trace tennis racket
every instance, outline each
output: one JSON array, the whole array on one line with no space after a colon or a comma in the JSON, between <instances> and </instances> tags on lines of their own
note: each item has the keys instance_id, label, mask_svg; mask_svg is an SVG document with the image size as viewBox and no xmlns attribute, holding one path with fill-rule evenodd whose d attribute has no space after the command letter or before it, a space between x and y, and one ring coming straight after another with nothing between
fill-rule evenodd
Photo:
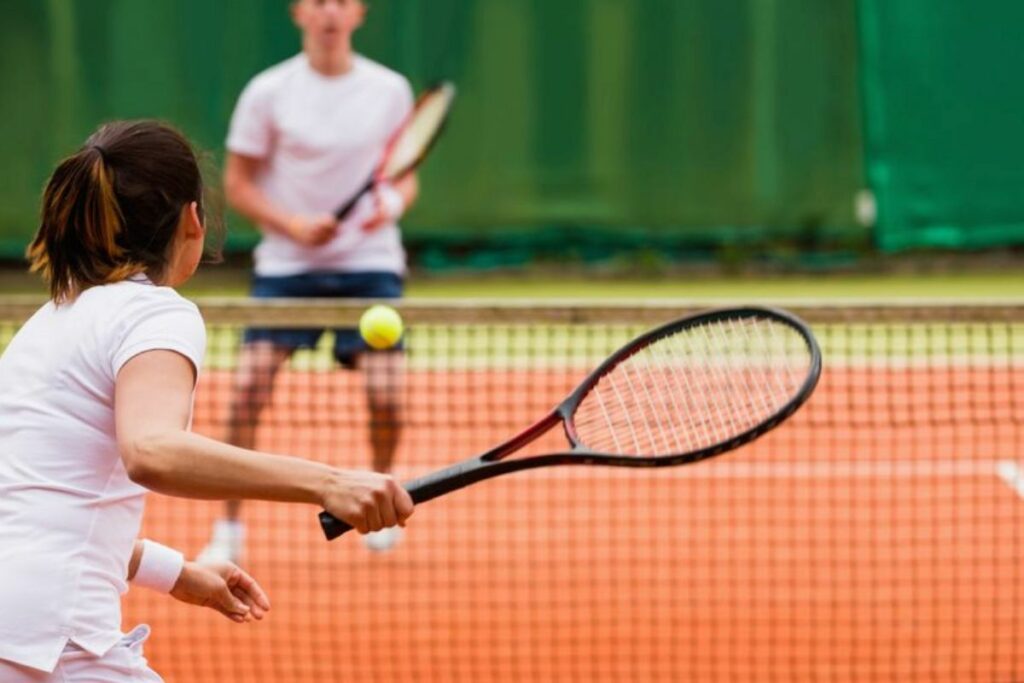
<instances>
[{"instance_id":1,"label":"tennis racket","mask_svg":"<svg viewBox=\"0 0 1024 683\"><path fill-rule=\"evenodd\" d=\"M454 101L456 90L452 83L445 82L424 92L417 101L413 111L389 142L382 161L364 185L350 200L335 211L335 218L341 222L351 213L361 197L378 183L397 180L413 170L421 163L442 132Z\"/></svg>"},{"instance_id":2,"label":"tennis racket","mask_svg":"<svg viewBox=\"0 0 1024 683\"><path fill-rule=\"evenodd\" d=\"M739 308L706 312L672 322L640 336L611 355L546 417L511 439L477 457L450 466L404 484L417 504L494 476L548 465L606 465L628 467L655 467L693 463L738 448L781 424L811 396L821 372L820 348L806 324L785 311L759 308ZM508 457L559 425L564 431L568 447L562 452L518 458ZM347 532L352 527L324 511L319 519L329 541Z\"/></svg>"}]
</instances>

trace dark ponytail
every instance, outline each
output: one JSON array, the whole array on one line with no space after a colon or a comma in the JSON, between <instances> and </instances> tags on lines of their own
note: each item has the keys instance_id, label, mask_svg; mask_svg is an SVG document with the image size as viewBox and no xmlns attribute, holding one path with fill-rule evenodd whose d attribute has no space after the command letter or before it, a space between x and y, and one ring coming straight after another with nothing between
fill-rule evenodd
<instances>
[{"instance_id":1,"label":"dark ponytail","mask_svg":"<svg viewBox=\"0 0 1024 683\"><path fill-rule=\"evenodd\" d=\"M195 152L185 137L165 124L152 121L113 122L100 128L76 154L62 161L49 180L43 196L40 229L26 252L33 272L42 272L48 283L53 300L59 303L69 300L91 286L117 282L142 272L158 279L164 271L183 207L198 201L202 213L204 187Z\"/></svg>"}]
</instances>

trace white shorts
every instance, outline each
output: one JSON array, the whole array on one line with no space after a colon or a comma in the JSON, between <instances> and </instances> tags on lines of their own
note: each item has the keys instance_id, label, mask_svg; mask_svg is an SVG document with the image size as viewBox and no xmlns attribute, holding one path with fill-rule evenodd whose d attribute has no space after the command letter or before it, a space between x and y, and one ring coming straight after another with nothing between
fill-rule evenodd
<instances>
[{"instance_id":1,"label":"white shorts","mask_svg":"<svg viewBox=\"0 0 1024 683\"><path fill-rule=\"evenodd\" d=\"M143 644L150 634L150 628L144 624L136 627L103 656L98 658L70 643L65 648L54 671L50 673L0 660L0 680L4 683L163 683L163 679L150 668L143 654Z\"/></svg>"}]
</instances>

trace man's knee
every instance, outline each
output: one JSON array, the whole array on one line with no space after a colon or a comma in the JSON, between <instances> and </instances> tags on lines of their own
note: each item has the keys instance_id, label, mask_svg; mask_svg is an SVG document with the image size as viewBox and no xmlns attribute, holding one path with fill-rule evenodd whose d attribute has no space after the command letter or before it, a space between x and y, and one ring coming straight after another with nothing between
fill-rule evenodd
<instances>
[{"instance_id":1,"label":"man's knee","mask_svg":"<svg viewBox=\"0 0 1024 683\"><path fill-rule=\"evenodd\" d=\"M233 414L254 418L271 399L274 381L280 367L288 356L285 352L272 349L257 349L244 352L234 378L231 404Z\"/></svg>"},{"instance_id":2,"label":"man's knee","mask_svg":"<svg viewBox=\"0 0 1024 683\"><path fill-rule=\"evenodd\" d=\"M370 391L368 394L368 405L372 417L376 417L396 419L401 410L401 403L397 392L391 391L384 391L376 392Z\"/></svg>"}]
</instances>

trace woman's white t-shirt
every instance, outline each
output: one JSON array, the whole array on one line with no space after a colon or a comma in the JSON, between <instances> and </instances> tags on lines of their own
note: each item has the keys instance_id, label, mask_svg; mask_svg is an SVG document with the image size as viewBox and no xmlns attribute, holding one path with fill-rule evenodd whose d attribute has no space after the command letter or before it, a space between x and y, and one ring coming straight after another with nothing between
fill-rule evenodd
<instances>
[{"instance_id":1,"label":"woman's white t-shirt","mask_svg":"<svg viewBox=\"0 0 1024 683\"><path fill-rule=\"evenodd\" d=\"M87 289L73 302L57 306L48 302L21 328L0 357L0 659L51 672L68 641L99 657L121 639L120 595L127 591L127 567L140 526L146 490L129 480L116 443L114 411L115 380L123 364L144 351L167 349L184 355L199 371L205 351L205 328L198 308L171 289L136 280Z\"/></svg>"},{"instance_id":2,"label":"woman's white t-shirt","mask_svg":"<svg viewBox=\"0 0 1024 683\"><path fill-rule=\"evenodd\" d=\"M273 203L287 211L307 215L331 214L362 188L379 163L391 137L413 110L413 93L407 80L400 74L357 54L349 71L343 75L328 78L314 70L302 53L256 75L243 90L232 116L226 147L230 152L264 161L256 184ZM345 272L368 271L405 272L405 257L398 226L393 223L368 231L361 228L374 204L368 195L344 222L332 242L310 248L266 229L254 253L255 273L267 276L282 276L317 271Z\"/></svg>"}]
</instances>

